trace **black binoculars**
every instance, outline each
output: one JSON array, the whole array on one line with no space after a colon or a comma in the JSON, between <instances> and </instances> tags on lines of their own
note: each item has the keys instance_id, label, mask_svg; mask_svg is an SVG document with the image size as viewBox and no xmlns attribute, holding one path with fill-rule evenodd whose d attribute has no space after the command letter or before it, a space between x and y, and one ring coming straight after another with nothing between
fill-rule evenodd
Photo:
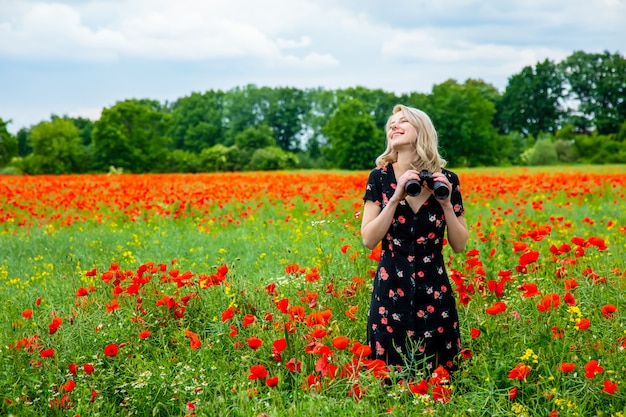
<instances>
[{"instance_id":1,"label":"black binoculars","mask_svg":"<svg viewBox=\"0 0 626 417\"><path fill-rule=\"evenodd\" d=\"M410 196L418 196L421 192L422 185L425 184L432 190L434 195L436 199L441 200L445 200L449 195L450 191L448 187L445 183L434 180L431 173L427 170L423 170L419 172L420 180L410 180L406 183L405 188L406 193Z\"/></svg>"}]
</instances>

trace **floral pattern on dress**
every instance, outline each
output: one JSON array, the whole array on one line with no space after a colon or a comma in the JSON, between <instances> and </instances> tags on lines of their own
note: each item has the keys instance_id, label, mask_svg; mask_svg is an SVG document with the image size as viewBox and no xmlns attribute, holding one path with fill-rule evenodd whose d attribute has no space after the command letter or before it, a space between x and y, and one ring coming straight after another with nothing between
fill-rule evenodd
<instances>
[{"instance_id":1,"label":"floral pattern on dress","mask_svg":"<svg viewBox=\"0 0 626 417\"><path fill-rule=\"evenodd\" d=\"M372 350L371 359L381 359L391 365L418 367L424 366L428 370L433 370L436 362L451 371L456 369L454 361L461 348L461 343L456 303L447 273L443 256L443 246L446 224L443 208L432 195L415 214L404 198L398 205L391 226L382 240L380 261L374 278L372 296L368 316L367 339ZM397 182L392 165L374 168L369 174L364 199L372 201L383 210L395 191ZM452 187L451 200L456 216L461 216L464 211L458 176L451 171L443 169Z\"/></svg>"}]
</instances>

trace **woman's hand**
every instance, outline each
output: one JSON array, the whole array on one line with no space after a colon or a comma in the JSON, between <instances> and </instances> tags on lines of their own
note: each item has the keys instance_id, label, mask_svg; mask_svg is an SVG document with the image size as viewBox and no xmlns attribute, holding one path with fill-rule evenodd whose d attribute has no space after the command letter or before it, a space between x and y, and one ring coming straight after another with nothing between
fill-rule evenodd
<instances>
[{"instance_id":1,"label":"woman's hand","mask_svg":"<svg viewBox=\"0 0 626 417\"><path fill-rule=\"evenodd\" d=\"M452 186L448 179L446 175L441 172L436 172L432 174L433 184L436 182L439 182L445 185L448 189L448 194L446 198L442 199L437 199L443 207L444 206L451 205ZM424 188L425 188L432 194L435 192L431 188L426 184L424 184Z\"/></svg>"},{"instance_id":2,"label":"woman's hand","mask_svg":"<svg viewBox=\"0 0 626 417\"><path fill-rule=\"evenodd\" d=\"M405 190L407 182L411 180L415 180L421 183L421 179L420 179L418 171L414 170L408 170L397 179L396 189L391 199L397 198L397 202L403 199L407 196L406 190Z\"/></svg>"}]
</instances>

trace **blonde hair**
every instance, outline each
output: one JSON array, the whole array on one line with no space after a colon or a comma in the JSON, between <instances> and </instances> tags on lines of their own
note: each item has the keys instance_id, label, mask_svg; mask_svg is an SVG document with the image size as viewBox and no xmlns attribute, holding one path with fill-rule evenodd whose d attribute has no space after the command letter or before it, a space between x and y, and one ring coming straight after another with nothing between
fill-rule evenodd
<instances>
[{"instance_id":1,"label":"blonde hair","mask_svg":"<svg viewBox=\"0 0 626 417\"><path fill-rule=\"evenodd\" d=\"M418 109L398 104L393 109L392 115L401 112L404 117L416 128L417 136L415 143L415 158L411 164L414 169L426 169L430 172L438 172L448 163L440 156L438 148L438 136L430 117L424 112ZM385 166L397 161L397 151L392 150L390 142L387 136L390 126L391 115L385 125L386 141L387 141L386 150L376 160L376 166Z\"/></svg>"}]
</instances>

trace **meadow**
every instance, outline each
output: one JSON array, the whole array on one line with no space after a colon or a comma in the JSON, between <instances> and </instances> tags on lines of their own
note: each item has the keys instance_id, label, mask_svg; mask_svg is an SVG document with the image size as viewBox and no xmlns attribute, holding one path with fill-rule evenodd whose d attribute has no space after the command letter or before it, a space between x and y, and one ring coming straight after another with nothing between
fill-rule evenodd
<instances>
[{"instance_id":1,"label":"meadow","mask_svg":"<svg viewBox=\"0 0 626 417\"><path fill-rule=\"evenodd\" d=\"M626 416L626 166L580 166L554 168L458 169L471 237L464 252L455 254L445 246L448 273L457 295L463 346L457 374L408 375L370 359L365 337L366 317L378 252L363 247L359 234L363 192L368 172L277 172L147 175L4 176L0 178L0 414L20 416L339 416Z\"/></svg>"}]
</instances>

